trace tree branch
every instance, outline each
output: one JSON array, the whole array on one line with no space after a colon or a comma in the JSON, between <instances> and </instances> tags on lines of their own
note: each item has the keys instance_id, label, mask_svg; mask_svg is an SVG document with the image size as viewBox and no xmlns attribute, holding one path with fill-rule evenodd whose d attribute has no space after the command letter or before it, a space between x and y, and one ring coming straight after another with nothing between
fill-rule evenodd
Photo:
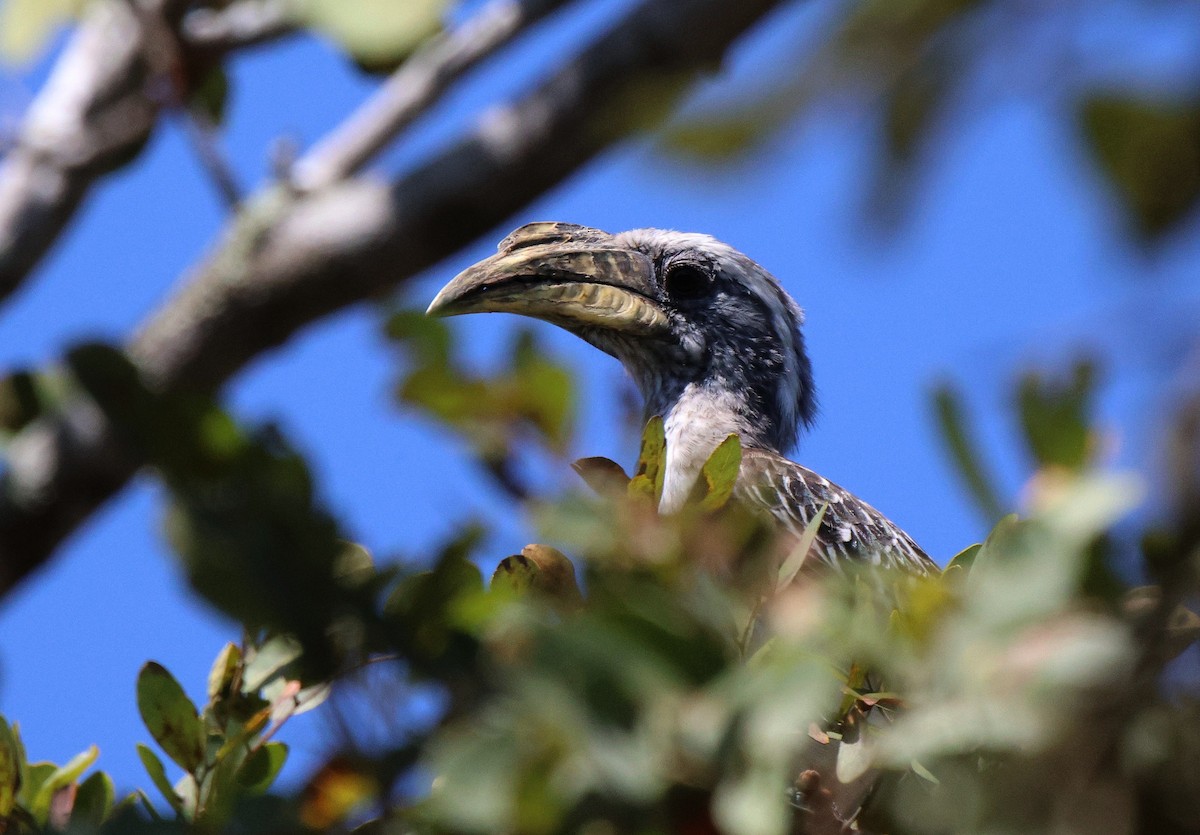
<instances>
[{"instance_id":1,"label":"tree branch","mask_svg":"<svg viewBox=\"0 0 1200 835\"><path fill-rule=\"evenodd\" d=\"M241 0L221 9L201 8L191 12L183 19L182 36L190 48L211 53L225 53L257 45L278 39L296 31L296 25L290 13L291 5L285 0Z\"/></svg>"},{"instance_id":2,"label":"tree branch","mask_svg":"<svg viewBox=\"0 0 1200 835\"><path fill-rule=\"evenodd\" d=\"M328 313L388 292L490 230L618 140L659 116L697 73L716 66L732 41L782 0L646 0L523 100L492 110L470 135L391 185L363 177L339 183L302 195L279 187L251 199L217 249L129 346L148 381L161 389L215 391L248 362ZM0 595L48 559L55 545L134 473L139 465L127 454L105 455L114 446L112 428L66 443L61 437L72 416L68 414L39 422L21 434L22 461L11 458L0 503ZM13 486L38 484L40 501L29 502ZM77 449L69 465L59 442Z\"/></svg>"},{"instance_id":3,"label":"tree branch","mask_svg":"<svg viewBox=\"0 0 1200 835\"><path fill-rule=\"evenodd\" d=\"M509 42L526 28L563 4L563 0L492 0L482 11L462 26L430 41L399 68L363 106L298 162L293 177L293 184L302 191L317 190L357 173L397 135L428 109L458 78Z\"/></svg>"},{"instance_id":4,"label":"tree branch","mask_svg":"<svg viewBox=\"0 0 1200 835\"><path fill-rule=\"evenodd\" d=\"M156 95L166 85L184 85L188 67L171 65L164 77L160 59L165 50L188 62L212 62L223 51L280 36L290 30L285 27L261 25L251 33L249 23L235 28L226 19L246 15L246 0L218 13L228 35L223 41L214 36L215 21L191 23L192 27L207 33L194 49L190 43L164 44L163 38L174 40L183 0L161 0L157 3L135 3L125 0L92 3L30 109L20 131L0 164L0 302L16 291L65 228L91 187L103 176L130 161L149 139L163 107L178 99L179 93ZM284 4L265 2L252 5L270 7Z\"/></svg>"}]
</instances>

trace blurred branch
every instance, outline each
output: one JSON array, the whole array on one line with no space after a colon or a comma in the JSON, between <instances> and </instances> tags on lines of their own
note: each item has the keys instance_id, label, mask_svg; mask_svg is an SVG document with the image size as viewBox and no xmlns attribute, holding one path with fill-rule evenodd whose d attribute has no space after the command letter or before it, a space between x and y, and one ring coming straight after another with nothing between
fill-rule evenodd
<instances>
[{"instance_id":1,"label":"blurred branch","mask_svg":"<svg viewBox=\"0 0 1200 835\"><path fill-rule=\"evenodd\" d=\"M300 190L311 191L325 187L356 173L388 144L400 132L420 116L462 75L501 48L528 27L563 4L563 0L494 0L465 24L429 42L400 67L363 106L298 162L294 174L294 183Z\"/></svg>"},{"instance_id":2,"label":"blurred branch","mask_svg":"<svg viewBox=\"0 0 1200 835\"><path fill-rule=\"evenodd\" d=\"M13 293L58 238L92 186L104 175L129 162L149 139L162 109L181 97L177 91L163 96L163 87L186 85L191 62L212 59L214 53L280 36L291 30L278 24L267 26L268 11L285 4L242 2L207 17L190 15L188 26L204 35L194 42L177 42L177 18L184 4L179 0L162 0L156 3L133 3L126 0L109 0L88 4L85 16L63 51L0 166L0 302ZM181 56L164 71L161 65L164 53ZM257 13L258 27L246 21ZM225 41L216 37L226 31Z\"/></svg>"},{"instance_id":3,"label":"blurred branch","mask_svg":"<svg viewBox=\"0 0 1200 835\"><path fill-rule=\"evenodd\" d=\"M251 198L216 250L134 340L129 351L151 384L163 390L215 390L253 359L327 314L388 292L477 238L575 171L602 150L661 114L697 73L715 67L732 41L782 0L645 0L525 98L492 110L471 133L392 185L360 177L304 195L276 187ZM115 443L115 429L106 425L71 434L77 410L96 412L81 404L35 422L13 442L0 498L0 593L7 592L49 557L59 542L128 480L141 463Z\"/></svg>"},{"instance_id":4,"label":"blurred branch","mask_svg":"<svg viewBox=\"0 0 1200 835\"><path fill-rule=\"evenodd\" d=\"M184 19L182 25L182 37L191 48L214 53L223 53L265 43L293 33L297 28L290 12L290 4L284 0L241 0L221 9L203 8L192 11Z\"/></svg>"}]
</instances>

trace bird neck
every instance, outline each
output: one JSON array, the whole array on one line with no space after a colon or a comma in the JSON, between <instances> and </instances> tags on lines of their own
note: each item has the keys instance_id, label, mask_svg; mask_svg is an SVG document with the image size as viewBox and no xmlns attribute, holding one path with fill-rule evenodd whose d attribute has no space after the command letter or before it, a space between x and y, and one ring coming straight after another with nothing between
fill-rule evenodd
<instances>
[{"instance_id":1,"label":"bird neck","mask_svg":"<svg viewBox=\"0 0 1200 835\"><path fill-rule=\"evenodd\" d=\"M774 447L767 435L767 428L748 407L745 397L741 393L709 381L688 383L671 397L664 391L660 397L647 397L647 415L662 415L666 439L666 466L660 510L666 514L680 509L686 501L703 466L717 446L732 434L738 434L744 446L770 449Z\"/></svg>"}]
</instances>

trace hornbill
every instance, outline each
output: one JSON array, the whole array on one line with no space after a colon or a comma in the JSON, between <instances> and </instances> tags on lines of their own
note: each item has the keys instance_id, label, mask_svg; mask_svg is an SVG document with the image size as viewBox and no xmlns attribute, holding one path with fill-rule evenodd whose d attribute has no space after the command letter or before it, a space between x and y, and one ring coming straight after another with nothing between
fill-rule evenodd
<instances>
[{"instance_id":1,"label":"hornbill","mask_svg":"<svg viewBox=\"0 0 1200 835\"><path fill-rule=\"evenodd\" d=\"M707 235L643 228L616 234L568 223L538 222L519 227L499 243L498 253L464 270L439 292L427 312L440 315L503 311L525 315L559 325L621 361L641 392L647 416L661 415L666 433L666 468L660 511L668 514L684 505L707 457L729 434L739 434L744 451L734 496L749 506L769 512L784 529L799 538L822 507L826 508L808 558L834 565L853 558L927 574L938 568L906 533L858 497L784 456L816 413L811 367L801 330L803 312L774 276L745 255Z\"/></svg>"}]
</instances>

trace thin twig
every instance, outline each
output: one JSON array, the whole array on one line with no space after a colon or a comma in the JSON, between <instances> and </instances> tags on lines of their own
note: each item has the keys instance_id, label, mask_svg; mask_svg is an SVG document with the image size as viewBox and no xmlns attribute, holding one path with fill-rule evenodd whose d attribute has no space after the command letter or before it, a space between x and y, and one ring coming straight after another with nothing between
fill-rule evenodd
<instances>
[{"instance_id":1,"label":"thin twig","mask_svg":"<svg viewBox=\"0 0 1200 835\"><path fill-rule=\"evenodd\" d=\"M231 166L221 149L218 131L211 119L199 106L191 105L180 109L179 114L183 129L199 161L207 173L223 203L232 212L237 210L243 199L244 193Z\"/></svg>"},{"instance_id":2,"label":"thin twig","mask_svg":"<svg viewBox=\"0 0 1200 835\"><path fill-rule=\"evenodd\" d=\"M340 126L297 162L292 181L297 188L308 191L320 189L356 173L390 143L392 139L428 110L455 81L481 61L494 53L531 25L562 4L563 0L492 0L480 12L458 28L432 39L391 75L378 91Z\"/></svg>"}]
</instances>

